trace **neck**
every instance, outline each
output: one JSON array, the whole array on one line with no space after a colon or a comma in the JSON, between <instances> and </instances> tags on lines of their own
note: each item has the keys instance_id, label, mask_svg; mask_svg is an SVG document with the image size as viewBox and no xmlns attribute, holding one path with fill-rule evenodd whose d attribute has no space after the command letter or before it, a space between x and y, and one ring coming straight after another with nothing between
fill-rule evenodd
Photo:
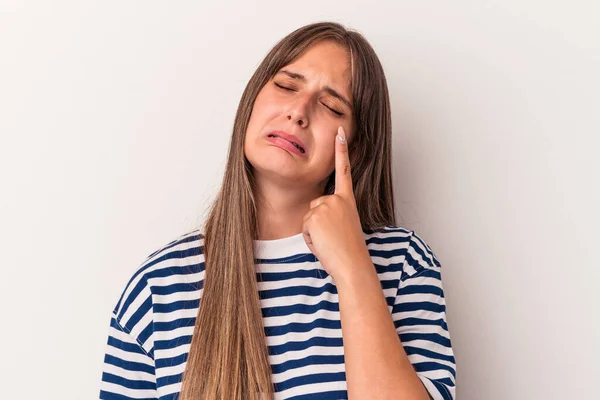
<instances>
[{"instance_id":1,"label":"neck","mask_svg":"<svg viewBox=\"0 0 600 400\"><path fill-rule=\"evenodd\" d=\"M324 183L318 186L306 187L308 186L286 186L284 187L272 182L257 179L256 190L257 194L256 198L259 236L259 240L272 240L292 236L302 232L303 218L310 209L310 202L314 199L321 196L324 190Z\"/></svg>"}]
</instances>

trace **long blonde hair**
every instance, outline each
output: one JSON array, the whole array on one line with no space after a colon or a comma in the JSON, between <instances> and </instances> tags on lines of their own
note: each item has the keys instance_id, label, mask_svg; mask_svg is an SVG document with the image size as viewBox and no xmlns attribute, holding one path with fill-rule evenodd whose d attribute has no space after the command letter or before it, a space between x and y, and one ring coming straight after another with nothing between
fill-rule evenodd
<instances>
[{"instance_id":1,"label":"long blonde hair","mask_svg":"<svg viewBox=\"0 0 600 400\"><path fill-rule=\"evenodd\" d=\"M274 390L256 276L253 240L258 238L257 211L255 199L253 169L244 155L244 138L255 100L262 87L283 67L293 61L311 46L322 40L331 40L343 46L350 54L354 136L349 148L354 192L357 208L363 229L373 229L395 223L391 168L391 117L388 90L383 68L372 47L360 33L348 30L336 22L318 22L301 27L280 40L266 56L249 81L243 93L236 114L225 171L220 191L211 207L203 228L205 269L203 291L183 378L179 400L257 400L272 399ZM334 193L334 172L327 181L323 195Z\"/></svg>"}]
</instances>

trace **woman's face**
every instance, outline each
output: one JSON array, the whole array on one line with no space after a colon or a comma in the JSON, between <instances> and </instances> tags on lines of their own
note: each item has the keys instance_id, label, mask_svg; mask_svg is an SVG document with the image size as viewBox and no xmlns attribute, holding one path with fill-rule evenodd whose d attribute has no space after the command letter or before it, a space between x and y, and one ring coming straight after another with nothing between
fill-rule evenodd
<instances>
[{"instance_id":1,"label":"woman's face","mask_svg":"<svg viewBox=\"0 0 600 400\"><path fill-rule=\"evenodd\" d=\"M297 187L324 184L327 177L333 172L335 164L335 139L339 125L344 128L349 142L352 137L352 119L349 58L344 48L334 42L324 41L312 46L293 62L280 69L263 87L255 100L245 137L244 150L246 157L255 169L255 175L285 185ZM290 140L300 145L303 149L298 149ZM269 137L273 133L278 137Z\"/></svg>"}]
</instances>

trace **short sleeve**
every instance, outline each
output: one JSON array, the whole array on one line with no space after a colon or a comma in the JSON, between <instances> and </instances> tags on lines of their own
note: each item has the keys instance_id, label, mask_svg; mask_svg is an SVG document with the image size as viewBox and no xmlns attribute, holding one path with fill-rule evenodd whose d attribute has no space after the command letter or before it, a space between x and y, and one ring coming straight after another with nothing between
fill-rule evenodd
<instances>
[{"instance_id":1,"label":"short sleeve","mask_svg":"<svg viewBox=\"0 0 600 400\"><path fill-rule=\"evenodd\" d=\"M446 307L441 276L441 265L428 245L412 231L411 232L398 289L392 311L392 315L397 332L408 358L432 399L437 400L454 400L455 394L456 366L446 316Z\"/></svg>"},{"instance_id":2,"label":"short sleeve","mask_svg":"<svg viewBox=\"0 0 600 400\"><path fill-rule=\"evenodd\" d=\"M152 296L145 277L138 270L127 285L111 317L104 359L100 392L100 400L125 400L134 399L153 400L158 399L154 357L153 328Z\"/></svg>"},{"instance_id":3,"label":"short sleeve","mask_svg":"<svg viewBox=\"0 0 600 400\"><path fill-rule=\"evenodd\" d=\"M104 359L100 396L101 400L157 399L155 371L154 360L132 336L129 332L124 329L113 314L110 323L109 334Z\"/></svg>"}]
</instances>

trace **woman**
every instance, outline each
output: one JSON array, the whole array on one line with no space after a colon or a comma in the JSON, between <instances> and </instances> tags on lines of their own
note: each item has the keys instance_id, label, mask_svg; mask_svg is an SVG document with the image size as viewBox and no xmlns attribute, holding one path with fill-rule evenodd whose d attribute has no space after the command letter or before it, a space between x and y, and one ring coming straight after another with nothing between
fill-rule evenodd
<instances>
[{"instance_id":1,"label":"woman","mask_svg":"<svg viewBox=\"0 0 600 400\"><path fill-rule=\"evenodd\" d=\"M307 25L289 34L274 46L248 82L237 111L223 183L203 228L183 235L149 256L130 280L114 310L107 347L100 399L268 399L453 399L455 391L455 361L448 332L439 263L429 246L413 232L395 225L391 169L391 119L386 80L378 58L364 37L337 24L324 22Z\"/></svg>"}]
</instances>

